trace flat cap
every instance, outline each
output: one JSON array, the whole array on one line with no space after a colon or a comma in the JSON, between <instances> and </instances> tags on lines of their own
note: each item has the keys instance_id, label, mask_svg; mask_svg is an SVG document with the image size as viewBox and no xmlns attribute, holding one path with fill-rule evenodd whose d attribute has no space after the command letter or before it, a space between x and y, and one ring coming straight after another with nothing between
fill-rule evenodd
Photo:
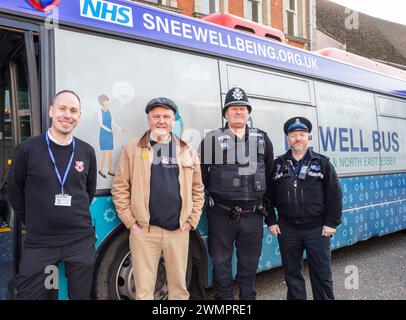
<instances>
[{"instance_id":1,"label":"flat cap","mask_svg":"<svg viewBox=\"0 0 406 320\"><path fill-rule=\"evenodd\" d=\"M169 98L161 97L159 98L155 98L148 102L146 106L145 111L147 114L155 107L163 107L171 110L176 114L178 109L177 105L170 99Z\"/></svg>"}]
</instances>

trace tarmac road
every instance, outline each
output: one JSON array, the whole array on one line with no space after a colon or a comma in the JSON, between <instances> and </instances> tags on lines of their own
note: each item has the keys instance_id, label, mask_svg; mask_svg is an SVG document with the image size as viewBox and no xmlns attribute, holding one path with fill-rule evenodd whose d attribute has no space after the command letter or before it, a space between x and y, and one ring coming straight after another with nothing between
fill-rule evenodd
<instances>
[{"instance_id":1,"label":"tarmac road","mask_svg":"<svg viewBox=\"0 0 406 320\"><path fill-rule=\"evenodd\" d=\"M332 256L332 264L334 288L335 296L337 300L406 300L406 232L402 231L397 233L360 242L352 246L343 248L333 251ZM282 268L277 268L257 274L256 280L257 294L257 300L282 300L286 299L286 288ZM307 263L305 263L305 276L307 287L308 299L312 298L309 276L308 275ZM358 289L355 289L355 276L355 267L357 268L359 277L358 285ZM211 288L206 291L207 299L213 299L214 292ZM236 284L234 290L236 298L238 295L238 290ZM346 278L350 288L346 288Z\"/></svg>"}]
</instances>

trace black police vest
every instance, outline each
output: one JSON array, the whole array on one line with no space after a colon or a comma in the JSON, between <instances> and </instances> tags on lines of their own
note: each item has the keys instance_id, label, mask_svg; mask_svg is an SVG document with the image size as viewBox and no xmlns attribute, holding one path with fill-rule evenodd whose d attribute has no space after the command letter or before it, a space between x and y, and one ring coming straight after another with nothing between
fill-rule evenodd
<instances>
[{"instance_id":1,"label":"black police vest","mask_svg":"<svg viewBox=\"0 0 406 320\"><path fill-rule=\"evenodd\" d=\"M214 163L210 165L209 180L209 184L208 189L213 198L224 200L244 200L248 201L260 199L265 194L266 188L266 179L264 155L265 151L265 138L263 133L256 129L250 128L248 141L235 142L235 137L226 127L213 131L215 148Z\"/></svg>"}]
</instances>

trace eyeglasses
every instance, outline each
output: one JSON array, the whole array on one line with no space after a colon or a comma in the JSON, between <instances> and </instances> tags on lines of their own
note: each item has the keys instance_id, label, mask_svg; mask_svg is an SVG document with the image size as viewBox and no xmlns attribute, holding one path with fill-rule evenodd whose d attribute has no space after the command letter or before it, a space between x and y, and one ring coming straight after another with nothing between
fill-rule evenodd
<instances>
[{"instance_id":1,"label":"eyeglasses","mask_svg":"<svg viewBox=\"0 0 406 320\"><path fill-rule=\"evenodd\" d=\"M157 114L154 114L150 115L150 118L155 122L156 122L160 121L161 117L165 122L168 122L174 118L173 115L166 114L162 115Z\"/></svg>"},{"instance_id":2,"label":"eyeglasses","mask_svg":"<svg viewBox=\"0 0 406 320\"><path fill-rule=\"evenodd\" d=\"M298 138L302 138L302 139L307 137L308 135L308 133L306 132L297 132L293 133L289 133L288 136L288 137L293 139Z\"/></svg>"}]
</instances>

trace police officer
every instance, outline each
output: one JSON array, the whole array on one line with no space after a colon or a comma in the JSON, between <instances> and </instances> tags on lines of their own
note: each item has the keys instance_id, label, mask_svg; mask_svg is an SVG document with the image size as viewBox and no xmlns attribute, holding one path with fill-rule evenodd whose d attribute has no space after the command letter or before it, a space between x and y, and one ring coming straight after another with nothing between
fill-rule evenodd
<instances>
[{"instance_id":1,"label":"police officer","mask_svg":"<svg viewBox=\"0 0 406 320\"><path fill-rule=\"evenodd\" d=\"M233 300L233 282L231 264L235 244L237 257L237 271L236 280L240 286L239 298L243 300L254 300L256 296L255 283L255 277L262 246L263 224L263 217L266 213L263 198L270 180L273 161L273 146L266 133L258 129L248 127L247 122L252 109L244 90L238 87L233 87L227 94L223 111L223 115L227 120L226 126L210 132L201 143L200 150L203 182L206 188L207 203L206 208L208 220L208 240L209 252L213 261L213 284L216 299Z\"/></svg>"},{"instance_id":2,"label":"police officer","mask_svg":"<svg viewBox=\"0 0 406 320\"><path fill-rule=\"evenodd\" d=\"M332 237L341 221L342 209L342 193L336 173L328 158L313 151L309 147L309 134L312 129L312 124L308 119L301 117L290 118L285 124L284 129L290 148L286 153L275 160L275 165L272 171L272 181L270 190L271 198L271 207L267 208L271 214L266 219L270 232L278 238L285 278L288 289L287 299L306 299L306 290L302 270L303 253L306 249L313 295L313 299L334 299L331 266L330 237ZM278 220L275 214L274 207L278 213Z\"/></svg>"}]
</instances>

